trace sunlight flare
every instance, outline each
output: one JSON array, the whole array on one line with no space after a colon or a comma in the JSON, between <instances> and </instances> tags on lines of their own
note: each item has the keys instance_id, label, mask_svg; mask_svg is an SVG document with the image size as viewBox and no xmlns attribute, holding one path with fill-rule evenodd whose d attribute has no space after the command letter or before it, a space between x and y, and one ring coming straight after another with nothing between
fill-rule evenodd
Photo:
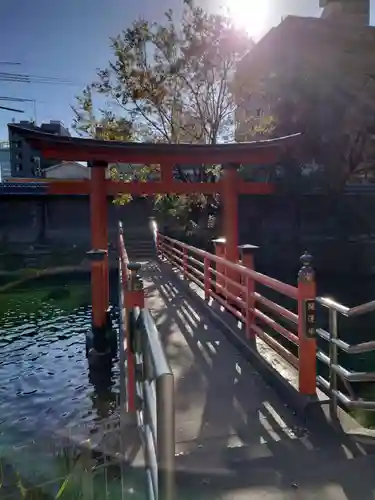
<instances>
[{"instance_id":1,"label":"sunlight flare","mask_svg":"<svg viewBox=\"0 0 375 500\"><path fill-rule=\"evenodd\" d=\"M262 36L267 31L269 16L270 18L270 4L269 0L226 0L226 7L234 23L239 27L245 29L250 36L256 40Z\"/></svg>"}]
</instances>

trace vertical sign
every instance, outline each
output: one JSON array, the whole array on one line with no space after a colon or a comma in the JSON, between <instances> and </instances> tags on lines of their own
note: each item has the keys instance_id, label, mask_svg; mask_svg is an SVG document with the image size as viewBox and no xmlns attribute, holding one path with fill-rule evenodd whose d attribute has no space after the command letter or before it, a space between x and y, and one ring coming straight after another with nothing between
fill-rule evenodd
<instances>
[{"instance_id":1,"label":"vertical sign","mask_svg":"<svg viewBox=\"0 0 375 500\"><path fill-rule=\"evenodd\" d=\"M304 323L305 333L307 338L316 338L316 303L314 299L308 299L304 301Z\"/></svg>"}]
</instances>

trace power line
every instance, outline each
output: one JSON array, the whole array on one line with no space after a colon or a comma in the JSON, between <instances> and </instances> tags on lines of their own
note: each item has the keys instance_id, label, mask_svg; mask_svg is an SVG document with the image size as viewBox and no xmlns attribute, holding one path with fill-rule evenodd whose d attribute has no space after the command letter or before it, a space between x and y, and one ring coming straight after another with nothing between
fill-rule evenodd
<instances>
[{"instance_id":1,"label":"power line","mask_svg":"<svg viewBox=\"0 0 375 500\"><path fill-rule=\"evenodd\" d=\"M20 113L24 113L24 111L22 110L17 109L3 106L0 106L1 111L2 110L4 110Z\"/></svg>"},{"instance_id":2,"label":"power line","mask_svg":"<svg viewBox=\"0 0 375 500\"><path fill-rule=\"evenodd\" d=\"M0 101L18 102L34 102L34 99L20 98L10 97L0 96Z\"/></svg>"},{"instance_id":3,"label":"power line","mask_svg":"<svg viewBox=\"0 0 375 500\"><path fill-rule=\"evenodd\" d=\"M39 76L35 75L23 74L4 72L0 72L0 81L8 82L41 84L58 85L70 85L75 86L82 85L77 82L70 80L57 77Z\"/></svg>"}]
</instances>

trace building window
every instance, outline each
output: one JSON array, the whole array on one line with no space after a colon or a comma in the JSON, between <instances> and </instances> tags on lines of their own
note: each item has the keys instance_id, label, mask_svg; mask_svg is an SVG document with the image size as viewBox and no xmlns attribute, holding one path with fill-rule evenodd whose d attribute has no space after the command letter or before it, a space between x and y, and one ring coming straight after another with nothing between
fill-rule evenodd
<instances>
[{"instance_id":1,"label":"building window","mask_svg":"<svg viewBox=\"0 0 375 500\"><path fill-rule=\"evenodd\" d=\"M22 164L17 164L16 166L16 170L17 172L21 172L22 170Z\"/></svg>"}]
</instances>

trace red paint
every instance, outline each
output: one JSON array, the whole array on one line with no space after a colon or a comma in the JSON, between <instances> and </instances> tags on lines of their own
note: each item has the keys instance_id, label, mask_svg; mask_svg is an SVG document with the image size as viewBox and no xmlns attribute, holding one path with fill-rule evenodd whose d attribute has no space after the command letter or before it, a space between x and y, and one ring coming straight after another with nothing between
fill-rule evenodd
<instances>
[{"instance_id":1,"label":"red paint","mask_svg":"<svg viewBox=\"0 0 375 500\"><path fill-rule=\"evenodd\" d=\"M108 245L107 228L107 202L105 190L105 168L93 168L92 173L90 199L91 245L93 249L103 249L107 250ZM93 326L101 328L106 324L106 315L109 304L108 291L108 257L105 257L103 261L99 262L92 262L91 270L92 282L92 312Z\"/></svg>"},{"instance_id":2,"label":"red paint","mask_svg":"<svg viewBox=\"0 0 375 500\"><path fill-rule=\"evenodd\" d=\"M160 171L161 179L161 183L167 185L173 183L173 171L174 167L173 164L165 164L161 166Z\"/></svg>"},{"instance_id":3,"label":"red paint","mask_svg":"<svg viewBox=\"0 0 375 500\"><path fill-rule=\"evenodd\" d=\"M234 263L238 263L238 234L239 230L238 225L238 194L237 190L238 176L236 165L225 169L224 175L222 195L223 225L226 242L225 247L226 259ZM228 300L232 301L231 296L238 297L238 290L230 281L238 282L239 278L238 273L232 269L226 268L226 279L225 284L227 299Z\"/></svg>"},{"instance_id":4,"label":"red paint","mask_svg":"<svg viewBox=\"0 0 375 500\"><path fill-rule=\"evenodd\" d=\"M248 339L255 339L256 336L253 327L255 323L255 316L254 312L255 308L255 282L253 278L247 275L244 280L244 284L246 288L245 300L246 302L245 314L246 322L246 335ZM255 270L254 257L252 253L246 253L248 252L242 254L242 265L253 271Z\"/></svg>"},{"instance_id":5,"label":"red paint","mask_svg":"<svg viewBox=\"0 0 375 500\"><path fill-rule=\"evenodd\" d=\"M316 393L316 378L317 374L316 369L316 351L317 347L316 343L316 339L306 338L305 323L303 315L304 304L304 300L312 299L316 299L316 284L315 279L308 281L299 280L298 287L298 328L299 350L299 391L303 394L310 396L314 396Z\"/></svg>"},{"instance_id":6,"label":"red paint","mask_svg":"<svg viewBox=\"0 0 375 500\"><path fill-rule=\"evenodd\" d=\"M173 152L162 151L158 148L144 150L140 149L132 150L126 149L123 145L115 147L108 147L109 142L104 142L104 146L91 146L89 142L83 146L77 146L73 142L64 145L32 141L34 146L40 151L44 158L50 159L61 158L65 161L86 161L90 158L108 162L119 162L139 164L152 164L169 165L173 163L185 164L194 161L198 164L220 164L233 162L247 164L261 164L272 163L279 157L281 142L261 147L256 143L250 144L232 144L231 147L207 145L203 148L197 148L192 145L182 145L178 148L172 147Z\"/></svg>"},{"instance_id":7,"label":"red paint","mask_svg":"<svg viewBox=\"0 0 375 500\"><path fill-rule=\"evenodd\" d=\"M224 290L225 284L225 265L220 262L216 262L216 272L219 274L216 274L216 284L218 285L216 289L216 293L220 293ZM225 239L220 240L216 240L214 241L216 257L221 258L225 258Z\"/></svg>"},{"instance_id":8,"label":"red paint","mask_svg":"<svg viewBox=\"0 0 375 500\"><path fill-rule=\"evenodd\" d=\"M162 194L193 194L197 193L210 194L220 193L224 191L224 182L210 183L186 183L174 181L127 182L106 180L105 185L105 191L110 196L115 196L119 194L147 195ZM90 181L86 180L68 180L60 181L50 180L48 183L48 194L53 195L88 195L90 192ZM249 194L268 195L274 193L274 185L265 183L253 183L239 182L237 187L240 194Z\"/></svg>"}]
</instances>

